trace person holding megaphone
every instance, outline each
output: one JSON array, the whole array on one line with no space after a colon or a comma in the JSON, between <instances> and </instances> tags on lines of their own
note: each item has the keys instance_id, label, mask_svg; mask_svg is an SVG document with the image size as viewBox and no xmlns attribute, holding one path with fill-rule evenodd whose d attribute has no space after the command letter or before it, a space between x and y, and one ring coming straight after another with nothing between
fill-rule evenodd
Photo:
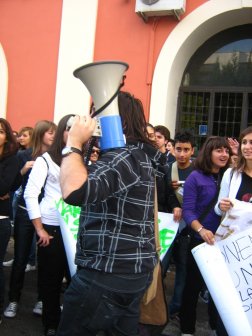
<instances>
[{"instance_id":1,"label":"person holding megaphone","mask_svg":"<svg viewBox=\"0 0 252 336\"><path fill-rule=\"evenodd\" d=\"M109 335L138 335L139 307L141 299L152 279L153 268L157 262L154 234L154 206L155 170L162 155L153 145L148 136L144 114L141 122L136 111L137 107L136 100L131 94L124 92L118 92L118 109L126 142L123 146L105 149L103 147L98 161L92 165L84 165L82 153L83 145L88 142L96 127L96 121L88 115L75 117L67 139L67 148L72 150L63 150L63 157L60 174L61 189L64 200L69 204L81 206L81 211L75 261L78 270L73 277L64 297L62 316L57 334L59 336L96 335L100 330ZM114 132L113 127L110 132Z\"/></svg>"}]
</instances>

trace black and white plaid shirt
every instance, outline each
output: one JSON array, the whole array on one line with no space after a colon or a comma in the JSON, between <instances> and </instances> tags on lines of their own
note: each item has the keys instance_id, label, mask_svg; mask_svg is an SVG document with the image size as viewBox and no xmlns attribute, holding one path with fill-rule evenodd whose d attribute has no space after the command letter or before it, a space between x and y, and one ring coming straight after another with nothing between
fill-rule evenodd
<instances>
[{"instance_id":1,"label":"black and white plaid shirt","mask_svg":"<svg viewBox=\"0 0 252 336\"><path fill-rule=\"evenodd\" d=\"M139 144L130 145L125 148L114 149L103 154L96 164L89 166L89 174L87 182L77 191L72 193L66 201L82 206L77 243L76 265L111 273L143 273L151 271L156 263L156 256L154 236L154 196L155 174L153 165L160 157L160 152L148 145Z\"/></svg>"}]
</instances>

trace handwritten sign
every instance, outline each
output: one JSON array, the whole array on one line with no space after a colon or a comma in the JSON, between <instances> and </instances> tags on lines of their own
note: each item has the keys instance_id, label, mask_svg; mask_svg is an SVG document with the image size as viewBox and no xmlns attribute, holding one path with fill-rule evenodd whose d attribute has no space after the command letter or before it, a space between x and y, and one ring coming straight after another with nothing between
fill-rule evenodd
<instances>
[{"instance_id":1,"label":"handwritten sign","mask_svg":"<svg viewBox=\"0 0 252 336\"><path fill-rule=\"evenodd\" d=\"M252 231L244 231L239 234L235 234L232 238L232 240L224 240L218 243L222 255L231 275L233 282L241 300L241 304L248 317L251 322L251 328L252 326Z\"/></svg>"},{"instance_id":2,"label":"handwritten sign","mask_svg":"<svg viewBox=\"0 0 252 336\"><path fill-rule=\"evenodd\" d=\"M77 239L77 235L79 226L79 218L81 210L81 208L79 207L70 205L64 202L63 199L60 199L57 203L56 201L56 206L61 216L64 221L65 225L67 225L69 229L75 240Z\"/></svg>"},{"instance_id":3,"label":"handwritten sign","mask_svg":"<svg viewBox=\"0 0 252 336\"><path fill-rule=\"evenodd\" d=\"M160 255L160 260L162 260L170 247L177 233L179 225L179 223L174 222L173 218L173 214L168 213L158 212L158 217L159 235L161 248Z\"/></svg>"},{"instance_id":4,"label":"handwritten sign","mask_svg":"<svg viewBox=\"0 0 252 336\"><path fill-rule=\"evenodd\" d=\"M227 331L230 336L236 336L241 334L244 336L252 336L252 228L251 228L232 235L225 239L216 243L213 247L205 243L194 248L192 252L213 299Z\"/></svg>"},{"instance_id":5,"label":"handwritten sign","mask_svg":"<svg viewBox=\"0 0 252 336\"><path fill-rule=\"evenodd\" d=\"M70 273L72 277L76 272L76 266L74 262L75 258L76 246L77 237L79 225L79 220L81 208L79 207L70 205L64 202L62 198L56 202L56 206L59 212L59 216L60 226L64 244L68 262Z\"/></svg>"}]
</instances>

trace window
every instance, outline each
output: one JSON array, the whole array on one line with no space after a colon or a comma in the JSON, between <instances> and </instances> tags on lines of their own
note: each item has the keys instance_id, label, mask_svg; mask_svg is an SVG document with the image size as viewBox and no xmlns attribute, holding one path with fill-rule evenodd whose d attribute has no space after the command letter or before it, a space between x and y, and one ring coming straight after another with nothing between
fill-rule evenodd
<instances>
[{"instance_id":1,"label":"window","mask_svg":"<svg viewBox=\"0 0 252 336\"><path fill-rule=\"evenodd\" d=\"M186 130L191 132L195 136L197 148L200 148L205 139L209 135L217 135L237 138L241 130L252 125L252 25L244 25L226 30L214 36L201 46L195 53L189 62L184 74L179 95L177 121L177 130Z\"/></svg>"}]
</instances>

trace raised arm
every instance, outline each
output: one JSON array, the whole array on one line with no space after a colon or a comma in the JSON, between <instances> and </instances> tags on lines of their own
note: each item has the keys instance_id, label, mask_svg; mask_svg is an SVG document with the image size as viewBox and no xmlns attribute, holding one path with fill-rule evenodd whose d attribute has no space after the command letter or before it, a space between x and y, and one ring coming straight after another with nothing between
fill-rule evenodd
<instances>
[{"instance_id":1,"label":"raised arm","mask_svg":"<svg viewBox=\"0 0 252 336\"><path fill-rule=\"evenodd\" d=\"M88 173L83 160L83 156L73 151L72 153L64 157L62 161L60 172L60 182L63 198L65 199L74 191L79 189L86 181L88 177ZM96 121L89 116L75 116L74 121L69 133L67 141L67 147L73 147L81 151L83 146L89 139L92 135L96 125Z\"/></svg>"}]
</instances>

